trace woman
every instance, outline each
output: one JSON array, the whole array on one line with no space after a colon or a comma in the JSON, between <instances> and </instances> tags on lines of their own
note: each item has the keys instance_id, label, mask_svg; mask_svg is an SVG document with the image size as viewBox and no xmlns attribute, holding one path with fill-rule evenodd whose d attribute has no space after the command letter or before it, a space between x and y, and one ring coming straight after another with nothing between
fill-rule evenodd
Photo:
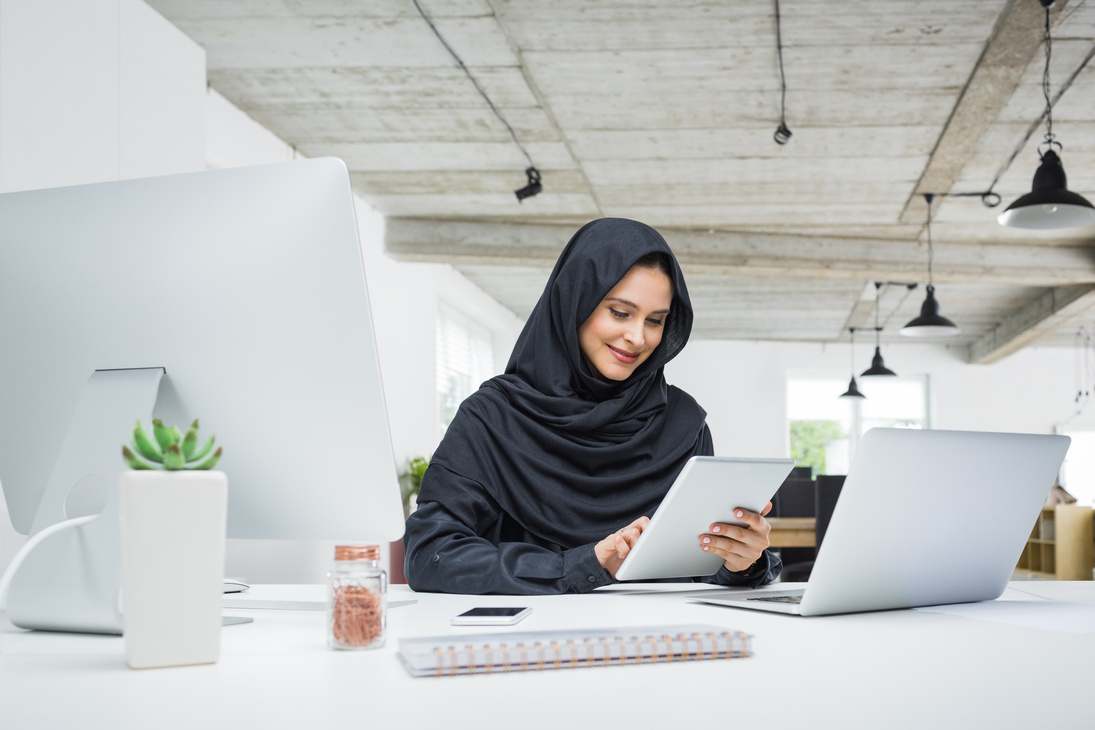
<instances>
[{"instance_id":1,"label":"woman","mask_svg":"<svg viewBox=\"0 0 1095 730\"><path fill-rule=\"evenodd\" d=\"M599 219L582 227L566 246L516 344L504 374L488 381L464 401L422 479L417 511L408 519L405 540L407 581L414 590L465 593L529 594L583 592L614 582L614 574L689 457L714 453L705 411L689 395L665 382L662 369L686 344L694 317L681 271L665 240L651 227L626 219ZM769 526L764 519L763 515L739 509L736 513L747 529L714 522L709 533L698 537L696 549L717 553L725 562L716 574L697 579L711 583L754 586L776 579L781 568L779 559L767 551Z\"/></svg>"}]
</instances>

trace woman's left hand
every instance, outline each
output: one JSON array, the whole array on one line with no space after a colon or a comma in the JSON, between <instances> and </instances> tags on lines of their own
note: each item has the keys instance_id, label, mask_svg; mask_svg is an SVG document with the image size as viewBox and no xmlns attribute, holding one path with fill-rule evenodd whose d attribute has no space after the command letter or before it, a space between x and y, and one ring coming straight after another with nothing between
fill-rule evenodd
<instances>
[{"instance_id":1,"label":"woman's left hand","mask_svg":"<svg viewBox=\"0 0 1095 730\"><path fill-rule=\"evenodd\" d=\"M732 572L744 571L759 559L769 544L770 525L764 517L772 508L773 504L769 501L760 514L738 507L733 514L735 518L746 524L746 527L722 523L711 524L710 532L700 536L700 544L703 551L715 553L723 558L725 567Z\"/></svg>"}]
</instances>

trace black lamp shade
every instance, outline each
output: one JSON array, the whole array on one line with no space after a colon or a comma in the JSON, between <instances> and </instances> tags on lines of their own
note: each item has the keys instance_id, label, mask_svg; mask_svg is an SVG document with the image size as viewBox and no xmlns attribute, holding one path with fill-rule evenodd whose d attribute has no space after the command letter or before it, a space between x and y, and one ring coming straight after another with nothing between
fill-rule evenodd
<instances>
[{"instance_id":1,"label":"black lamp shade","mask_svg":"<svg viewBox=\"0 0 1095 730\"><path fill-rule=\"evenodd\" d=\"M848 390L839 397L844 398L867 398L858 389L854 375L850 381Z\"/></svg>"},{"instance_id":2,"label":"black lamp shade","mask_svg":"<svg viewBox=\"0 0 1095 730\"><path fill-rule=\"evenodd\" d=\"M921 309L921 315L908 323L899 331L901 335L914 337L951 336L959 334L960 330L954 323L939 314L939 305L934 296L934 288L930 283L927 287L927 295Z\"/></svg>"},{"instance_id":3,"label":"black lamp shade","mask_svg":"<svg viewBox=\"0 0 1095 730\"><path fill-rule=\"evenodd\" d=\"M1053 229L1074 227L1095 224L1095 207L1081 195L1067 190L1067 177L1059 157L1051 148L1042 157L1042 161L1035 174L1031 192L1018 198L997 219L1001 225L1030 229Z\"/></svg>"},{"instance_id":4,"label":"black lamp shade","mask_svg":"<svg viewBox=\"0 0 1095 730\"><path fill-rule=\"evenodd\" d=\"M863 372L860 376L896 376L896 373L885 366L880 350L880 346L876 346L874 357L873 356L871 367Z\"/></svg>"}]
</instances>

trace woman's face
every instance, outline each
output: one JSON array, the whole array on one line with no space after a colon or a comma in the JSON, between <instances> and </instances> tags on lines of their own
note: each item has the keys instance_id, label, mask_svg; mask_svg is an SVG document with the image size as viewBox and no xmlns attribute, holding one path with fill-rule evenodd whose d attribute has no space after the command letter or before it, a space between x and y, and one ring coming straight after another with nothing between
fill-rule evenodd
<instances>
[{"instance_id":1,"label":"woman's face","mask_svg":"<svg viewBox=\"0 0 1095 730\"><path fill-rule=\"evenodd\" d=\"M609 381L625 381L648 357L661 341L665 323L673 297L672 285L668 276L659 269L635 266L628 272L605 297L578 330L579 342L584 356L594 375Z\"/></svg>"}]
</instances>

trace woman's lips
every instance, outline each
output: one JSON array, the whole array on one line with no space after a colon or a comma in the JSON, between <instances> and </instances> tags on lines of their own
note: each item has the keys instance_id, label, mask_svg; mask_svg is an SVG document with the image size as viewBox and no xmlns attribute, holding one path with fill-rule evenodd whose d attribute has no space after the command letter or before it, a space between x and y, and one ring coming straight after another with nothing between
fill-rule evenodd
<instances>
[{"instance_id":1,"label":"woman's lips","mask_svg":"<svg viewBox=\"0 0 1095 730\"><path fill-rule=\"evenodd\" d=\"M608 345L607 346L608 348L617 359L627 364L633 364L638 360L640 353L633 353Z\"/></svg>"}]
</instances>

